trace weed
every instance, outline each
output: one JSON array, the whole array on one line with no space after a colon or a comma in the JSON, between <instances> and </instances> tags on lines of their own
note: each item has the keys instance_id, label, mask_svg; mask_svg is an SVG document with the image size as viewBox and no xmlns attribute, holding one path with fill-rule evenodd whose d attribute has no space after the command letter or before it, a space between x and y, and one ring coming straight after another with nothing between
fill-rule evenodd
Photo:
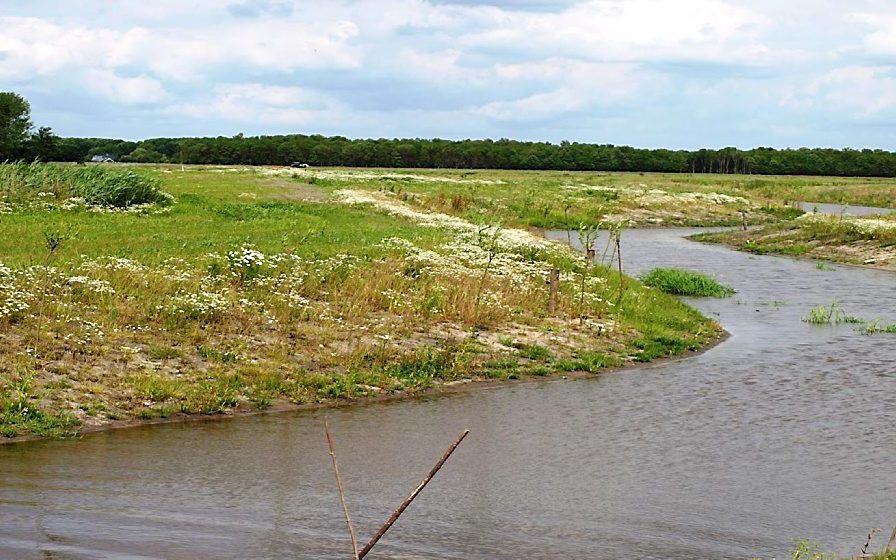
<instances>
[{"instance_id":1,"label":"weed","mask_svg":"<svg viewBox=\"0 0 896 560\"><path fill-rule=\"evenodd\" d=\"M875 320L867 323L862 327L861 332L868 335L881 333L896 334L896 323L886 324L878 320Z\"/></svg>"},{"instance_id":2,"label":"weed","mask_svg":"<svg viewBox=\"0 0 896 560\"><path fill-rule=\"evenodd\" d=\"M543 365L538 365L528 370L528 373L531 375L540 377L550 375L553 371L551 368Z\"/></svg>"},{"instance_id":3,"label":"weed","mask_svg":"<svg viewBox=\"0 0 896 560\"><path fill-rule=\"evenodd\" d=\"M791 560L837 560L836 555L825 553L820 544L803 539L795 541L794 547L791 553Z\"/></svg>"},{"instance_id":4,"label":"weed","mask_svg":"<svg viewBox=\"0 0 896 560\"><path fill-rule=\"evenodd\" d=\"M535 344L519 344L515 346L518 350L518 355L523 358L531 360L537 360L544 361L551 360L553 357L551 352L545 347Z\"/></svg>"},{"instance_id":5,"label":"weed","mask_svg":"<svg viewBox=\"0 0 896 560\"><path fill-rule=\"evenodd\" d=\"M238 354L234 352L226 350L218 350L205 345L198 345L196 348L198 354L203 358L225 364L238 362L240 358Z\"/></svg>"},{"instance_id":6,"label":"weed","mask_svg":"<svg viewBox=\"0 0 896 560\"><path fill-rule=\"evenodd\" d=\"M651 337L644 337L634 340L633 345L637 350L633 357L637 362L649 362L655 359L681 353L692 347L685 341L676 337L658 335Z\"/></svg>"},{"instance_id":7,"label":"weed","mask_svg":"<svg viewBox=\"0 0 896 560\"><path fill-rule=\"evenodd\" d=\"M847 315L838 302L834 301L829 306L823 305L819 305L811 309L808 315L802 319L804 322L817 325L828 324L839 324L843 323L856 324L864 323L865 321L858 317Z\"/></svg>"},{"instance_id":8,"label":"weed","mask_svg":"<svg viewBox=\"0 0 896 560\"><path fill-rule=\"evenodd\" d=\"M153 360L164 360L181 357L183 353L179 348L162 345L150 345L147 351L147 356Z\"/></svg>"},{"instance_id":9,"label":"weed","mask_svg":"<svg viewBox=\"0 0 896 560\"><path fill-rule=\"evenodd\" d=\"M512 375L518 375L519 361L513 357L503 357L501 358L495 358L487 361L482 365L485 369L485 376L492 378L508 378Z\"/></svg>"}]
</instances>

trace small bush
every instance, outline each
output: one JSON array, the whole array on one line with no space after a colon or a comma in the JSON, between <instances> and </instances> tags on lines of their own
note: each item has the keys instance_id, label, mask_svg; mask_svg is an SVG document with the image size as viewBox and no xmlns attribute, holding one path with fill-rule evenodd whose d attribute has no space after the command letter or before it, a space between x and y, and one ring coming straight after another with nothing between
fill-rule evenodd
<instances>
[{"instance_id":1,"label":"small bush","mask_svg":"<svg viewBox=\"0 0 896 560\"><path fill-rule=\"evenodd\" d=\"M642 277L642 282L647 285L661 290L666 293L677 295L700 297L728 297L737 292L729 286L721 284L712 278L697 272L676 268L654 268Z\"/></svg>"}]
</instances>

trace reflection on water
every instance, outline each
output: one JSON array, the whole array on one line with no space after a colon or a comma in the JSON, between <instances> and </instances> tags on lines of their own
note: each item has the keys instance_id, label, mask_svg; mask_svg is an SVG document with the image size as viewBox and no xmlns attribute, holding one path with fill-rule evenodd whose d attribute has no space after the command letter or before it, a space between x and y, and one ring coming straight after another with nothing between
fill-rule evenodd
<instances>
[{"instance_id":1,"label":"reflection on water","mask_svg":"<svg viewBox=\"0 0 896 560\"><path fill-rule=\"evenodd\" d=\"M350 408L329 412L349 500L362 540L376 529L464 426L473 432L369 558L681 558L783 558L794 536L824 540L842 553L855 553L869 528L894 523L892 497L896 491L896 370L892 337L860 335L851 326L817 327L800 321L812 306L837 300L849 314L896 322L896 278L891 273L845 267L820 272L812 263L750 255L682 240L685 230L636 230L623 233L623 260L634 274L659 265L685 266L710 273L739 290L734 298L694 302L733 333L727 342L690 360L582 380L516 384L458 395ZM291 413L209 423L158 426L91 435L79 441L27 443L0 447L0 558L348 558L350 549L336 495L319 413Z\"/></svg>"}]
</instances>

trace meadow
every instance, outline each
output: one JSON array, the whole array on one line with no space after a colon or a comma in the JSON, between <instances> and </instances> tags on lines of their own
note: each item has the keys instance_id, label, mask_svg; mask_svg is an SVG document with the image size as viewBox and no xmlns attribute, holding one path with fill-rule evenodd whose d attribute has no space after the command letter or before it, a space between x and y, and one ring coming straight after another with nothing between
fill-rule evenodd
<instances>
[{"instance_id":1,"label":"meadow","mask_svg":"<svg viewBox=\"0 0 896 560\"><path fill-rule=\"evenodd\" d=\"M213 414L401 394L472 381L594 371L693 351L719 337L719 326L676 299L622 274L609 262L595 262L522 226L535 225L524 207L510 208L522 185L535 185L521 194L557 203L551 186L565 177L493 172L482 178L465 173L324 170L302 175L280 168L145 166L18 166L2 168L0 231L0 431L6 437L24 435L63 436L88 427L193 414ZM442 212L414 198L441 190L470 195L470 206ZM614 216L578 207L571 216L584 222L583 233L616 224ZM545 281L553 269L559 271L556 297ZM730 201L709 202L698 196L699 204L726 208ZM495 194L490 208L475 207ZM546 216L557 221L557 206Z\"/></svg>"}]
</instances>

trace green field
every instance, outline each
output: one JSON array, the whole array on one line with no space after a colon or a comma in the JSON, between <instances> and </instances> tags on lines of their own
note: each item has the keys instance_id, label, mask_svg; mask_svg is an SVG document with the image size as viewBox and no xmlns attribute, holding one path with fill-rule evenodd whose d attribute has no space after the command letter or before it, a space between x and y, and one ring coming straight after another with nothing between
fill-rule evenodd
<instances>
[{"instance_id":1,"label":"green field","mask_svg":"<svg viewBox=\"0 0 896 560\"><path fill-rule=\"evenodd\" d=\"M0 246L0 429L3 435L61 435L110 422L261 409L272 406L407 393L446 383L592 371L694 350L719 336L719 326L677 300L601 264L592 267L583 256L518 226L537 225L524 206L509 208L518 199L554 205L557 185L568 180L565 174L415 172L320 170L298 176L281 168L107 167L130 176L91 177L93 193L131 187L173 195L152 203L115 205L81 201L78 181L47 188L44 169L18 170L28 176L1 185ZM440 201L440 193L460 192L474 201L469 206L432 214L425 196ZM600 215L579 207L571 217L596 226L622 228L611 215ZM552 268L560 269L559 292L552 312L546 277ZM478 202L494 198L492 209L478 207Z\"/></svg>"}]
</instances>

